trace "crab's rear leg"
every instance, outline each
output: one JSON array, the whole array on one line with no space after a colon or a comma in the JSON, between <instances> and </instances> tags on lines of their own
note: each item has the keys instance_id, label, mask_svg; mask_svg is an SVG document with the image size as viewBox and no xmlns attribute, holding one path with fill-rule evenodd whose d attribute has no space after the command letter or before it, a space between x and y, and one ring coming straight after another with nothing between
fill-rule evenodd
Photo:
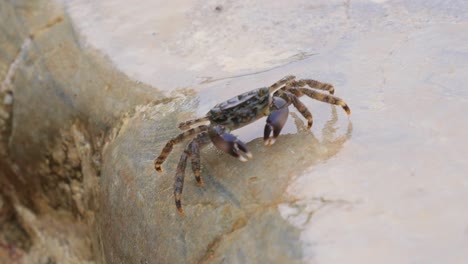
<instances>
[{"instance_id":1,"label":"crab's rear leg","mask_svg":"<svg viewBox=\"0 0 468 264\"><path fill-rule=\"evenodd\" d=\"M300 100L296 95L290 92L283 92L281 95L282 99L283 98L294 105L296 109L300 112L303 117L307 119L308 123L307 129L311 129L313 122L313 118L311 113L308 109Z\"/></svg>"},{"instance_id":2,"label":"crab's rear leg","mask_svg":"<svg viewBox=\"0 0 468 264\"><path fill-rule=\"evenodd\" d=\"M244 162L252 158L252 155L245 144L236 137L226 131L224 127L218 125L211 128L208 133L211 140L214 145L221 150L229 154L234 157L238 158L239 160Z\"/></svg>"},{"instance_id":3,"label":"crab's rear leg","mask_svg":"<svg viewBox=\"0 0 468 264\"><path fill-rule=\"evenodd\" d=\"M190 129L182 133L168 141L158 157L155 159L154 163L156 171L161 172L163 171L161 166L168 156L172 150L174 145L179 143L185 139L194 135L200 133L209 129L209 126L205 125L203 125L198 127Z\"/></svg>"},{"instance_id":4,"label":"crab's rear leg","mask_svg":"<svg viewBox=\"0 0 468 264\"><path fill-rule=\"evenodd\" d=\"M273 145L276 139L279 135L287 120L289 112L288 106L288 102L282 98L278 97L273 97L272 109L267 119L267 122L265 126L264 133L264 144L268 146ZM272 136L269 135L273 132Z\"/></svg>"},{"instance_id":5,"label":"crab's rear leg","mask_svg":"<svg viewBox=\"0 0 468 264\"><path fill-rule=\"evenodd\" d=\"M333 85L332 85L328 83L321 82L311 79L299 79L301 80L296 80L291 82L291 86L296 87L303 87L307 85L308 86L311 88L315 88L315 89L327 91L331 94L333 95L335 90Z\"/></svg>"},{"instance_id":6,"label":"crab's rear leg","mask_svg":"<svg viewBox=\"0 0 468 264\"><path fill-rule=\"evenodd\" d=\"M305 88L293 88L289 90L295 94L299 97L303 95L306 95L311 98L324 102L331 104L338 105L342 107L349 116L351 113L351 111L347 104L341 99L337 97L330 95L325 94Z\"/></svg>"},{"instance_id":7,"label":"crab's rear leg","mask_svg":"<svg viewBox=\"0 0 468 264\"><path fill-rule=\"evenodd\" d=\"M287 75L289 76L286 76L280 80L271 85L269 88L270 93L271 93L277 90L282 86L293 81L295 78L295 76L291 75Z\"/></svg>"}]
</instances>

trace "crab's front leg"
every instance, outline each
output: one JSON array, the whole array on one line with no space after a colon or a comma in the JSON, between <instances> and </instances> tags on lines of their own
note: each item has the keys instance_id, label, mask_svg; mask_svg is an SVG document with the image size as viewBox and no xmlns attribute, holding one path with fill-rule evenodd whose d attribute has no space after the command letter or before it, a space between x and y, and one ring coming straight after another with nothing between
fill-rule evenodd
<instances>
[{"instance_id":1,"label":"crab's front leg","mask_svg":"<svg viewBox=\"0 0 468 264\"><path fill-rule=\"evenodd\" d=\"M211 141L209 137L208 132L204 132L200 134L194 139L192 141L188 146L187 148L190 154L190 155L192 170L198 185L203 186L204 184L201 178L200 152L200 149L210 143L210 141Z\"/></svg>"},{"instance_id":2,"label":"crab's front leg","mask_svg":"<svg viewBox=\"0 0 468 264\"><path fill-rule=\"evenodd\" d=\"M201 126L194 128L192 128L182 133L168 141L161 152L159 156L154 160L154 164L156 171L161 172L163 171L162 166L162 165L172 150L175 144L177 144L190 137L197 134L208 130L210 128L206 125L201 125ZM180 125L183 126L183 123Z\"/></svg>"},{"instance_id":3,"label":"crab's front leg","mask_svg":"<svg viewBox=\"0 0 468 264\"><path fill-rule=\"evenodd\" d=\"M200 176L201 172L200 165L200 149L209 143L210 139L207 131L200 134L189 143L182 154L176 170L174 186L174 194L175 202L177 209L181 215L184 215L184 211L182 207L181 198L183 189L185 174L186 169L187 159L190 158L193 172L196 180L199 185L203 187L203 182Z\"/></svg>"},{"instance_id":4,"label":"crab's front leg","mask_svg":"<svg viewBox=\"0 0 468 264\"><path fill-rule=\"evenodd\" d=\"M275 143L276 138L278 137L283 127L287 120L289 112L288 105L287 101L279 97L273 97L273 103L271 107L272 110L268 116L264 131L264 143L266 146L270 146ZM273 132L272 136L269 135Z\"/></svg>"},{"instance_id":5,"label":"crab's front leg","mask_svg":"<svg viewBox=\"0 0 468 264\"><path fill-rule=\"evenodd\" d=\"M244 162L253 157L251 153L248 149L246 145L235 136L227 132L223 126L218 125L213 127L209 130L209 136L212 142L216 147L233 156Z\"/></svg>"}]
</instances>

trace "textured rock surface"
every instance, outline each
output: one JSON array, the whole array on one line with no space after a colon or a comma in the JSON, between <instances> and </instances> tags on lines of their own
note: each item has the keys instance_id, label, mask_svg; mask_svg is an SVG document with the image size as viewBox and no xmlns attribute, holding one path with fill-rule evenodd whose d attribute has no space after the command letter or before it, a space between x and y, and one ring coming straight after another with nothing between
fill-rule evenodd
<instances>
[{"instance_id":1,"label":"textured rock surface","mask_svg":"<svg viewBox=\"0 0 468 264\"><path fill-rule=\"evenodd\" d=\"M337 121L336 111L324 128L325 139L319 140L311 132L285 135L271 148L264 147L261 139L252 140L249 144L255 158L253 162L242 163L211 148L202 151L203 159L205 188L197 187L188 168L183 198L186 217L180 217L175 209L172 190L174 169L179 159L181 147L176 147L173 154L165 165L166 173L155 174L152 161L156 150L160 150L167 139L180 131L173 125L180 121L176 116L186 116L185 111L196 108L196 103L185 99L177 99L163 106L143 108L123 125L118 136L105 152L102 184L104 201L101 213L107 217L103 225L106 259L110 262L141 262L145 263L194 262L215 259L262 262L301 262L300 230L286 221L277 209L279 205L299 206L297 197L286 193L287 187L293 179L315 164L325 162L338 153L352 133L352 126L342 133L333 131Z\"/></svg>"},{"instance_id":2,"label":"textured rock surface","mask_svg":"<svg viewBox=\"0 0 468 264\"><path fill-rule=\"evenodd\" d=\"M129 9L128 1L98 1L73 0L64 2L65 11L46 1L32 3L17 1L0 3L2 35L0 59L2 156L1 169L0 221L7 223L0 245L0 257L27 262L104 261L110 263L176 263L180 262L247 263L463 263L468 257L468 214L465 202L468 198L468 165L466 161L468 93L465 87L468 57L468 4L464 1L290 1L286 3L263 0L251 2L213 1L143 1ZM177 122L204 115L214 104L250 89L271 84L288 73L334 83L338 94L349 104L353 112L349 120L341 110L311 100L303 99L314 115L314 128L306 132L302 118L292 114L280 139L270 148L263 146L261 138L264 119L236 132L252 149L254 160L241 164L210 146L202 151L204 188L197 187L188 168L183 196L186 217L179 217L174 207L172 193L173 176L183 144L176 147L164 166L165 174L154 173L153 160L168 139L178 133ZM152 86L147 86L128 80L123 73ZM118 71L107 64L101 53L114 63Z\"/></svg>"},{"instance_id":3,"label":"textured rock surface","mask_svg":"<svg viewBox=\"0 0 468 264\"><path fill-rule=\"evenodd\" d=\"M0 6L0 133L0 263L82 263L100 261L99 231L95 223L99 192L100 152L110 128L117 124L124 113L132 111L135 105L153 100L159 93L153 88L137 84L115 69L99 54L82 47L70 21L62 6L51 1L1 1Z\"/></svg>"}]
</instances>

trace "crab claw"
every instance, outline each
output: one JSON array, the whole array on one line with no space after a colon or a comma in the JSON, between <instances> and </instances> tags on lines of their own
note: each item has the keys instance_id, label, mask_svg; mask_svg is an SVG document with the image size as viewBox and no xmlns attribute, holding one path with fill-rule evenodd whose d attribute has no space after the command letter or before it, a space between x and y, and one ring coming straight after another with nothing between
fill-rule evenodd
<instances>
[{"instance_id":1,"label":"crab claw","mask_svg":"<svg viewBox=\"0 0 468 264\"><path fill-rule=\"evenodd\" d=\"M289 110L284 99L275 96L274 101L274 105L277 110L273 110L270 114L267 119L267 123L264 130L264 143L266 146L270 146L274 144L288 118ZM270 136L272 131L274 136L270 137Z\"/></svg>"},{"instance_id":2,"label":"crab claw","mask_svg":"<svg viewBox=\"0 0 468 264\"><path fill-rule=\"evenodd\" d=\"M237 158L241 161L245 162L253 157L251 153L248 149L246 145L236 137L233 135L224 131L223 127L216 126L211 130L209 134L211 139L213 143L216 147Z\"/></svg>"}]
</instances>

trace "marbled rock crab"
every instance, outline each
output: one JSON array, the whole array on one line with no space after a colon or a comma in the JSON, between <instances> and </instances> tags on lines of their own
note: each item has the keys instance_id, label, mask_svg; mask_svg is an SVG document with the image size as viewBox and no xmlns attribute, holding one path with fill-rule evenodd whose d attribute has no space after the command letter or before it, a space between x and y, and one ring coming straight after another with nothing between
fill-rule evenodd
<instances>
[{"instance_id":1,"label":"marbled rock crab","mask_svg":"<svg viewBox=\"0 0 468 264\"><path fill-rule=\"evenodd\" d=\"M174 145L179 143L188 138L194 137L187 146L182 154L176 170L174 188L175 204L180 214L184 214L181 202L181 196L183 188L187 159L190 158L192 169L198 185L203 186L203 182L200 176L201 172L200 159L200 149L211 142L219 149L243 161L251 159L252 155L245 144L229 132L247 125L263 117L268 115L264 131L264 141L267 146L274 144L288 117L289 111L288 106L293 104L308 122L308 129L310 129L313 121L311 113L298 98L304 95L323 102L341 106L350 116L350 109L343 100L334 96L334 87L330 84L310 79L296 80L295 76L287 76L270 86L256 89L239 95L216 105L204 117L187 121L179 124L179 128L185 131L168 141L154 163L156 171L162 172L162 165L172 150ZM191 126L203 122L210 123L192 128ZM319 92L313 89L328 91L330 95Z\"/></svg>"}]
</instances>

